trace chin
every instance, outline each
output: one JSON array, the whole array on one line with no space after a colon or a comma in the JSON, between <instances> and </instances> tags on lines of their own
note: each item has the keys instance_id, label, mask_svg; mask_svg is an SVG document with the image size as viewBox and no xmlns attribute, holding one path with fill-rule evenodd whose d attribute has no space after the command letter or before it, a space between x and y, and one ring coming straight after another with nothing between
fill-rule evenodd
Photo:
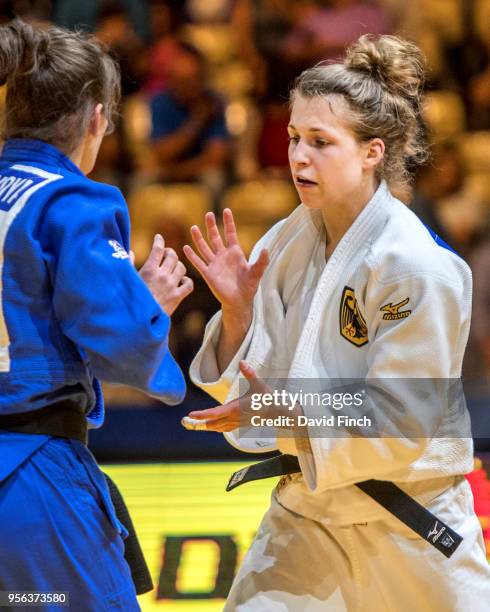
<instances>
[{"instance_id":1,"label":"chin","mask_svg":"<svg viewBox=\"0 0 490 612\"><path fill-rule=\"evenodd\" d=\"M324 208L325 204L324 200L317 197L313 197L299 193L300 199L304 206L309 209L314 210Z\"/></svg>"}]
</instances>

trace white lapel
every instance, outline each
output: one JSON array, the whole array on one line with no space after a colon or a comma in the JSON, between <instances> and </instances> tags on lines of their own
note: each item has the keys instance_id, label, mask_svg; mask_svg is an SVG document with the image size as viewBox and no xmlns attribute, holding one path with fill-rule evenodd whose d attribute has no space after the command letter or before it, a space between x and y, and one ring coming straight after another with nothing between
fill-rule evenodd
<instances>
[{"instance_id":1,"label":"white lapel","mask_svg":"<svg viewBox=\"0 0 490 612\"><path fill-rule=\"evenodd\" d=\"M306 378L314 376L315 369L312 363L315 348L318 341L319 330L323 312L333 291L337 288L348 266L354 258L361 260L372 242L372 238L378 235L387 218L387 209L391 203L392 197L385 182L382 182L374 195L344 235L329 259L319 280L291 366L289 374L289 378Z\"/></svg>"}]
</instances>

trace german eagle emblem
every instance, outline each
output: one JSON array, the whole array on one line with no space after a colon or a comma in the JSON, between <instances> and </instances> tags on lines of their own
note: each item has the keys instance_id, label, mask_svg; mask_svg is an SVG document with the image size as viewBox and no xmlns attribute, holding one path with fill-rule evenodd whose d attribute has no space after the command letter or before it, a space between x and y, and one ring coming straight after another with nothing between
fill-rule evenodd
<instances>
[{"instance_id":1,"label":"german eagle emblem","mask_svg":"<svg viewBox=\"0 0 490 612\"><path fill-rule=\"evenodd\" d=\"M366 323L358 307L353 288L345 286L343 291L340 308L340 334L351 343L358 347L365 345L369 341L368 336L368 331Z\"/></svg>"}]
</instances>

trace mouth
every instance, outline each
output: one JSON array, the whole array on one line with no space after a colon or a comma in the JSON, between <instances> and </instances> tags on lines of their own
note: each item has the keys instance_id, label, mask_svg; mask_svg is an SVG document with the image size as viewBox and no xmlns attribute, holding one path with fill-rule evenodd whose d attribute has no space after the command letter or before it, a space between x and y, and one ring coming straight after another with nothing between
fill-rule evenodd
<instances>
[{"instance_id":1,"label":"mouth","mask_svg":"<svg viewBox=\"0 0 490 612\"><path fill-rule=\"evenodd\" d=\"M297 186L302 187L312 187L317 186L317 183L304 177L300 176L296 176L295 178L295 182Z\"/></svg>"}]
</instances>

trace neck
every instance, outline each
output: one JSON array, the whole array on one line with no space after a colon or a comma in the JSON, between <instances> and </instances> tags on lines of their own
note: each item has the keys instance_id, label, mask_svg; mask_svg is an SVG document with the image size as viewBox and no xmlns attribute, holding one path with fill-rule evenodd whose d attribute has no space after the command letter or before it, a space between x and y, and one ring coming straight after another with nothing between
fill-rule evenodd
<instances>
[{"instance_id":1,"label":"neck","mask_svg":"<svg viewBox=\"0 0 490 612\"><path fill-rule=\"evenodd\" d=\"M77 148L72 151L68 156L70 159L86 176L91 170L90 164L87 159L89 154L87 140L85 136L84 136L81 141Z\"/></svg>"},{"instance_id":2,"label":"neck","mask_svg":"<svg viewBox=\"0 0 490 612\"><path fill-rule=\"evenodd\" d=\"M78 148L69 155L70 160L80 169L81 165L83 157L83 152L79 146Z\"/></svg>"},{"instance_id":3,"label":"neck","mask_svg":"<svg viewBox=\"0 0 490 612\"><path fill-rule=\"evenodd\" d=\"M360 189L354 192L347 198L343 201L339 201L333 202L321 209L323 222L326 229L327 237L327 243L326 254L329 258L344 235L361 212L374 195L379 186L379 181L371 176L372 180Z\"/></svg>"}]
</instances>

